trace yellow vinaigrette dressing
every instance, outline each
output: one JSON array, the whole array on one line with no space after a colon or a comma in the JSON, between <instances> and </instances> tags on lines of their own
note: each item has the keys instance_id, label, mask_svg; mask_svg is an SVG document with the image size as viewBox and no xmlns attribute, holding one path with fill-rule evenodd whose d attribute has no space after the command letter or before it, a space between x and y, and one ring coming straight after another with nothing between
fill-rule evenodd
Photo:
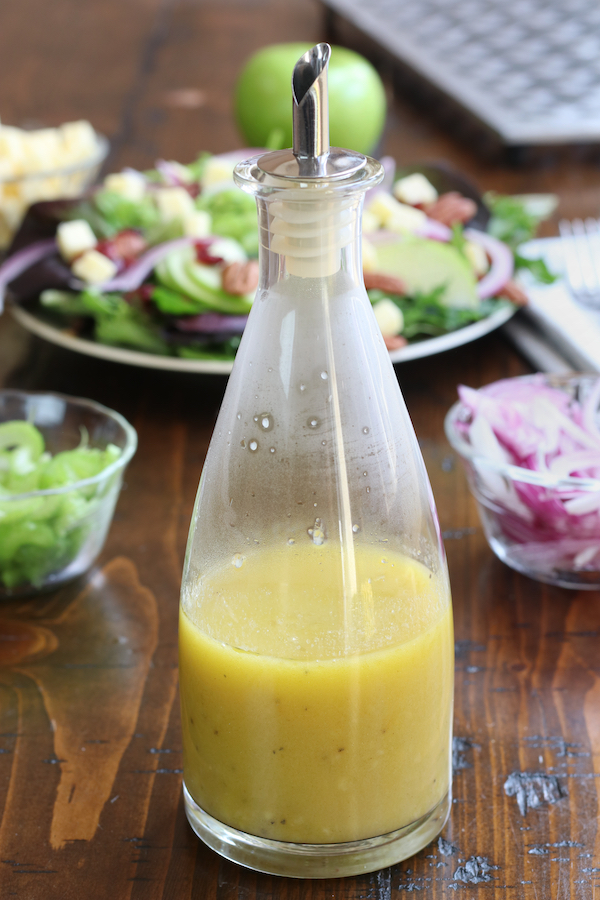
<instances>
[{"instance_id":1,"label":"yellow vinaigrette dressing","mask_svg":"<svg viewBox=\"0 0 600 900\"><path fill-rule=\"evenodd\" d=\"M446 796L450 785L450 738L453 680L453 628L446 573L435 575L413 559L368 547L355 547L358 592L344 603L339 548L312 545L260 552L222 570L210 572L183 594L180 622L180 670L186 788L198 805L219 821L247 833L276 840L317 844L354 841L395 831L424 817Z\"/></svg>"}]
</instances>

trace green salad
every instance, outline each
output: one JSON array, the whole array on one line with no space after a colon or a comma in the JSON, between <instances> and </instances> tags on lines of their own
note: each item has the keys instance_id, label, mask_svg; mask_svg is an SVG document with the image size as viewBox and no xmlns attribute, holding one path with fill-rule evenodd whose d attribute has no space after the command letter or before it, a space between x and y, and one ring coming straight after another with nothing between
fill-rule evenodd
<instances>
[{"instance_id":1,"label":"green salad","mask_svg":"<svg viewBox=\"0 0 600 900\"><path fill-rule=\"evenodd\" d=\"M39 588L48 577L62 570L76 558L94 526L93 515L104 497L99 496L97 483L80 483L94 478L120 457L122 451L111 443L103 450L87 446L84 438L78 448L51 455L46 449L42 433L30 422L16 420L0 424L0 585L10 589L28 584Z\"/></svg>"},{"instance_id":2,"label":"green salad","mask_svg":"<svg viewBox=\"0 0 600 900\"><path fill-rule=\"evenodd\" d=\"M111 174L88 197L55 206L56 244L40 242L18 252L31 263L31 289L27 288L28 271L21 277L16 296L37 314L74 335L151 354L206 360L234 360L258 283L258 228L255 201L233 185L232 175L234 164L244 153L217 156L204 154L190 165L161 161L149 173L132 170ZM454 191L439 193L421 172L411 174L366 197L363 221L363 260L366 287L389 350L459 329L513 303L524 302L523 292L512 281L512 272L527 267L540 282L553 280L542 260L528 260L519 254L519 245L533 236L544 213L535 199L486 195L485 202L491 215L485 231L467 227L478 209L476 202ZM46 273L48 287L39 292Z\"/></svg>"}]
</instances>

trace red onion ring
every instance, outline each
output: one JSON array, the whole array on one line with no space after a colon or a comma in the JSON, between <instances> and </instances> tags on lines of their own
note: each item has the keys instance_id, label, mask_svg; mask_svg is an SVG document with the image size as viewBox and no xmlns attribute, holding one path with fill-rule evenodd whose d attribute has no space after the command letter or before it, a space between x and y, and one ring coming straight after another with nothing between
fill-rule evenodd
<instances>
[{"instance_id":1,"label":"red onion ring","mask_svg":"<svg viewBox=\"0 0 600 900\"><path fill-rule=\"evenodd\" d=\"M511 278L514 270L514 260L512 252L507 245L487 233L474 229L465 229L464 236L468 240L481 245L490 258L490 269L477 285L477 294L480 299L496 296Z\"/></svg>"},{"instance_id":2,"label":"red onion ring","mask_svg":"<svg viewBox=\"0 0 600 900\"><path fill-rule=\"evenodd\" d=\"M230 332L233 334L242 333L247 322L248 316L237 316L215 313L201 313L200 315L177 319L174 324L179 331L207 334L223 332Z\"/></svg>"},{"instance_id":3,"label":"red onion ring","mask_svg":"<svg viewBox=\"0 0 600 900\"><path fill-rule=\"evenodd\" d=\"M200 239L193 237L181 237L155 246L139 257L135 263L111 280L95 285L100 291L121 291L125 293L136 290L159 261L174 250L195 244ZM202 241L209 240L203 237Z\"/></svg>"},{"instance_id":4,"label":"red onion ring","mask_svg":"<svg viewBox=\"0 0 600 900\"><path fill-rule=\"evenodd\" d=\"M37 262L44 258L53 254L58 247L54 237L33 243L11 255L0 267L0 315L3 310L4 293L8 284Z\"/></svg>"}]
</instances>

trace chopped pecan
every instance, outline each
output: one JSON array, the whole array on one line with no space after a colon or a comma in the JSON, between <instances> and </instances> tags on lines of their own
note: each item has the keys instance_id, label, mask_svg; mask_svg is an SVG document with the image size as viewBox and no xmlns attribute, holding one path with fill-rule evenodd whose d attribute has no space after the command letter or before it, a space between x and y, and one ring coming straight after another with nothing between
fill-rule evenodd
<instances>
[{"instance_id":1,"label":"chopped pecan","mask_svg":"<svg viewBox=\"0 0 600 900\"><path fill-rule=\"evenodd\" d=\"M521 286L515 281L511 279L504 286L499 293L500 296L504 297L517 306L521 307L528 305L528 296Z\"/></svg>"},{"instance_id":2,"label":"chopped pecan","mask_svg":"<svg viewBox=\"0 0 600 900\"><path fill-rule=\"evenodd\" d=\"M377 289L387 293L398 295L405 295L407 292L406 286L402 280L391 275L369 271L363 272L365 286L367 290L373 289Z\"/></svg>"},{"instance_id":3,"label":"chopped pecan","mask_svg":"<svg viewBox=\"0 0 600 900\"><path fill-rule=\"evenodd\" d=\"M222 270L222 286L224 290L231 294L238 295L245 295L257 289L259 278L259 266L257 260L251 260L247 262L235 262L228 265Z\"/></svg>"},{"instance_id":4,"label":"chopped pecan","mask_svg":"<svg viewBox=\"0 0 600 900\"><path fill-rule=\"evenodd\" d=\"M472 199L465 197L457 192L448 192L441 195L435 202L424 207L425 211L429 218L436 220L448 226L458 222L464 223L470 220L477 213L477 204Z\"/></svg>"},{"instance_id":5,"label":"chopped pecan","mask_svg":"<svg viewBox=\"0 0 600 900\"><path fill-rule=\"evenodd\" d=\"M408 341L404 336L400 335L384 335L384 340L387 350L394 350L399 349L407 345Z\"/></svg>"}]
</instances>

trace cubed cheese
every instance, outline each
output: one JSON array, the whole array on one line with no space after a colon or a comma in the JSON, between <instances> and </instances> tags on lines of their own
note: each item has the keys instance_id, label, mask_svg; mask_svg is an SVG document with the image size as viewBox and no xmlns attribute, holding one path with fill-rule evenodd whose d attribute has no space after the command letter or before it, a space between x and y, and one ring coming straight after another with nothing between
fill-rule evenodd
<instances>
[{"instance_id":1,"label":"cubed cheese","mask_svg":"<svg viewBox=\"0 0 600 900\"><path fill-rule=\"evenodd\" d=\"M194 213L195 209L194 203L189 193L182 187L168 187L159 189L155 193L155 202L163 222L168 222L178 218L183 222L186 217Z\"/></svg>"},{"instance_id":2,"label":"cubed cheese","mask_svg":"<svg viewBox=\"0 0 600 900\"><path fill-rule=\"evenodd\" d=\"M362 217L362 230L363 234L367 233L371 233L377 231L380 226L380 221L378 217L370 212L365 210Z\"/></svg>"},{"instance_id":3,"label":"cubed cheese","mask_svg":"<svg viewBox=\"0 0 600 900\"><path fill-rule=\"evenodd\" d=\"M404 325L403 313L395 303L389 298L382 298L373 305L374 314L381 331L384 336L396 336L402 332Z\"/></svg>"},{"instance_id":4,"label":"cubed cheese","mask_svg":"<svg viewBox=\"0 0 600 900\"><path fill-rule=\"evenodd\" d=\"M94 248L97 244L97 240L88 222L84 220L73 220L60 223L58 227L56 236L59 250L63 258L68 262L70 262L83 253Z\"/></svg>"},{"instance_id":5,"label":"cubed cheese","mask_svg":"<svg viewBox=\"0 0 600 900\"><path fill-rule=\"evenodd\" d=\"M47 128L28 131L10 126L0 125L0 176L4 179L16 179L12 184L16 193L10 197L10 203L14 199L19 210L16 219L0 198L0 213L5 225L0 236L0 248L7 244L7 232L15 232L28 206L35 201L57 197L75 196L81 193L90 174L85 167L86 161L97 159L100 147L97 135L89 122L79 121L65 124L59 128ZM49 177L41 177L42 173L58 173ZM74 167L68 174L61 170Z\"/></svg>"},{"instance_id":6,"label":"cubed cheese","mask_svg":"<svg viewBox=\"0 0 600 900\"><path fill-rule=\"evenodd\" d=\"M120 195L135 202L139 201L143 198L146 188L146 180L142 174L133 170L129 170L118 173L108 174L104 180L103 185L106 190Z\"/></svg>"},{"instance_id":7,"label":"cubed cheese","mask_svg":"<svg viewBox=\"0 0 600 900\"><path fill-rule=\"evenodd\" d=\"M412 205L423 205L435 202L438 197L438 193L435 188L422 173L415 173L398 180L393 187L393 194L400 202Z\"/></svg>"},{"instance_id":8,"label":"cubed cheese","mask_svg":"<svg viewBox=\"0 0 600 900\"><path fill-rule=\"evenodd\" d=\"M466 241L463 250L466 257L470 263L476 275L481 276L485 274L489 268L489 263L487 255L482 245L472 241Z\"/></svg>"},{"instance_id":9,"label":"cubed cheese","mask_svg":"<svg viewBox=\"0 0 600 900\"><path fill-rule=\"evenodd\" d=\"M76 259L71 268L73 274L84 281L89 284L99 284L112 278L118 271L115 263L103 254L93 249L87 251Z\"/></svg>"},{"instance_id":10,"label":"cubed cheese","mask_svg":"<svg viewBox=\"0 0 600 900\"><path fill-rule=\"evenodd\" d=\"M92 125L87 120L77 120L77 121L65 123L60 126L59 130L62 142L62 155L68 158L74 162L81 161L95 154L98 148L98 139L95 131Z\"/></svg>"},{"instance_id":11,"label":"cubed cheese","mask_svg":"<svg viewBox=\"0 0 600 900\"><path fill-rule=\"evenodd\" d=\"M211 232L212 219L208 212L201 210L196 210L185 217L183 221L183 225L184 235L189 237L202 238L207 237Z\"/></svg>"},{"instance_id":12,"label":"cubed cheese","mask_svg":"<svg viewBox=\"0 0 600 900\"><path fill-rule=\"evenodd\" d=\"M211 157L206 161L201 181L202 188L205 189L224 182L233 182L233 173L234 163L230 160L226 160L216 157Z\"/></svg>"},{"instance_id":13,"label":"cubed cheese","mask_svg":"<svg viewBox=\"0 0 600 900\"><path fill-rule=\"evenodd\" d=\"M371 242L363 235L362 240L362 256L363 270L370 271L376 270L377 264L377 253L375 248Z\"/></svg>"},{"instance_id":14,"label":"cubed cheese","mask_svg":"<svg viewBox=\"0 0 600 900\"><path fill-rule=\"evenodd\" d=\"M381 191L375 194L366 211L376 217L383 228L399 233L411 233L416 231L426 223L426 216L424 212L402 203L386 192Z\"/></svg>"}]
</instances>

